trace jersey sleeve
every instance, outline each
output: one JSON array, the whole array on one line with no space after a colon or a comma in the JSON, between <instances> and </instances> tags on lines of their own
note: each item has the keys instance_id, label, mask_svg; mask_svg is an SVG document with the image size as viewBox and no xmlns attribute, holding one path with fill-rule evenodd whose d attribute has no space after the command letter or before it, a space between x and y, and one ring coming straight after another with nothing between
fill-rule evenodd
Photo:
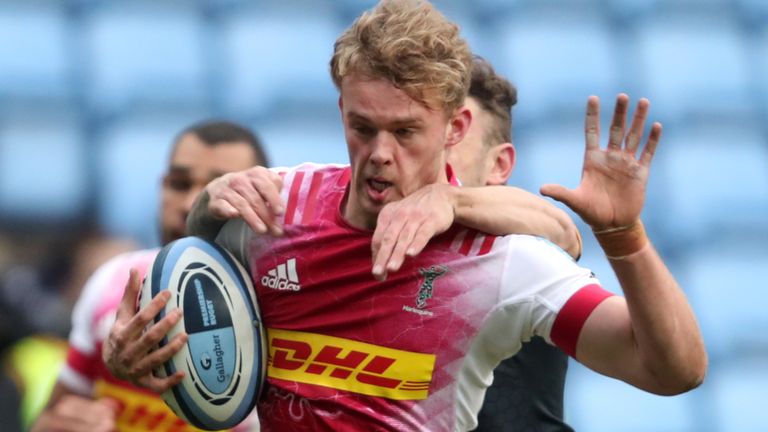
<instances>
[{"instance_id":1,"label":"jersey sleeve","mask_svg":"<svg viewBox=\"0 0 768 432\"><path fill-rule=\"evenodd\" d=\"M502 277L501 301L499 310L509 320L518 321L522 340L527 342L534 335L542 337L550 343L556 345L569 355L574 356L579 334L585 322L595 308L604 300L614 294L603 289L598 280L590 270L579 266L567 253L547 240L529 236L513 236Z\"/></svg>"},{"instance_id":2,"label":"jersey sleeve","mask_svg":"<svg viewBox=\"0 0 768 432\"><path fill-rule=\"evenodd\" d=\"M226 222L219 232L215 240L216 243L228 251L243 265L247 267L249 261L247 248L250 238L255 234L245 222L243 219L239 218Z\"/></svg>"}]
</instances>

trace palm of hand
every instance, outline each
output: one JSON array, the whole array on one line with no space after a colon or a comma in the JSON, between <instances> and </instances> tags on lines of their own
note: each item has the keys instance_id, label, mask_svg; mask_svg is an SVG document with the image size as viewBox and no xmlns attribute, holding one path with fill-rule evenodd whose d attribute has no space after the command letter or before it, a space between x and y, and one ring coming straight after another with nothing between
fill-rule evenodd
<instances>
[{"instance_id":1,"label":"palm of hand","mask_svg":"<svg viewBox=\"0 0 768 432\"><path fill-rule=\"evenodd\" d=\"M575 196L574 209L587 224L598 229L609 227L617 227L629 225L638 218L644 204L645 190L649 171L647 166L643 166L632 154L625 151L608 149L607 150L595 149L586 152L581 184L574 190Z\"/></svg>"}]
</instances>

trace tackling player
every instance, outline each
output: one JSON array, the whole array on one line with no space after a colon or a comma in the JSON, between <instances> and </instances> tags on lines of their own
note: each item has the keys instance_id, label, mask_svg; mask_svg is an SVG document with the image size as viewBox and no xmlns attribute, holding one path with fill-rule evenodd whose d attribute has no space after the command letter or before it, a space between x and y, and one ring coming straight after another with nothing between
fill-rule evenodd
<instances>
[{"instance_id":1,"label":"tackling player","mask_svg":"<svg viewBox=\"0 0 768 432\"><path fill-rule=\"evenodd\" d=\"M534 337L514 356L503 361L494 371L494 381L486 393L482 409L478 415L478 431L573 431L563 420L563 397L568 358L562 351L548 344L541 337ZM472 121L469 130L462 141L448 150L448 160L464 186L499 185L506 184L515 165L515 149L512 143L512 107L517 103L517 91L511 83L496 73L490 63L476 56L474 62L470 87L466 105L472 114Z\"/></svg>"}]
</instances>

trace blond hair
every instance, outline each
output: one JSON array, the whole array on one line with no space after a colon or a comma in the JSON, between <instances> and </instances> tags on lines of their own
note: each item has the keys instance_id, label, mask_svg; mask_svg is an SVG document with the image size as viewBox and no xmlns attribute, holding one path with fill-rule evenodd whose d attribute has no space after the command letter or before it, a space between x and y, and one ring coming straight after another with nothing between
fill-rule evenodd
<instances>
[{"instance_id":1,"label":"blond hair","mask_svg":"<svg viewBox=\"0 0 768 432\"><path fill-rule=\"evenodd\" d=\"M421 0L383 0L372 10L364 13L337 39L330 65L333 81L339 90L344 76L357 75L372 79L386 79L413 99L432 109L442 108L449 115L464 103L469 88L472 66L472 56L468 44L459 34L459 27L447 19L429 3Z\"/></svg>"}]
</instances>

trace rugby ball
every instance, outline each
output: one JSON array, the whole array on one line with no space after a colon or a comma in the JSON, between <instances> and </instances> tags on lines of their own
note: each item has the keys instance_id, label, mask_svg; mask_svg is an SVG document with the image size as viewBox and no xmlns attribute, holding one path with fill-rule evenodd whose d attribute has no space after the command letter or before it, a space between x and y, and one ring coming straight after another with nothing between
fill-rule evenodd
<instances>
[{"instance_id":1,"label":"rugby ball","mask_svg":"<svg viewBox=\"0 0 768 432\"><path fill-rule=\"evenodd\" d=\"M197 237L185 237L163 247L154 261L145 278L140 295L139 306L144 309L154 296L164 290L171 291L170 300L155 318L155 322L161 321L166 314L179 307L183 308L183 316L160 343L161 347L182 331L187 333L188 339L186 346L154 373L159 376L169 376L179 370L186 372L183 381L161 395L167 405L181 418L199 428L209 430L229 429L244 420L252 410L257 400L264 382L267 363L266 336L249 274L229 252L217 245Z\"/></svg>"}]
</instances>

